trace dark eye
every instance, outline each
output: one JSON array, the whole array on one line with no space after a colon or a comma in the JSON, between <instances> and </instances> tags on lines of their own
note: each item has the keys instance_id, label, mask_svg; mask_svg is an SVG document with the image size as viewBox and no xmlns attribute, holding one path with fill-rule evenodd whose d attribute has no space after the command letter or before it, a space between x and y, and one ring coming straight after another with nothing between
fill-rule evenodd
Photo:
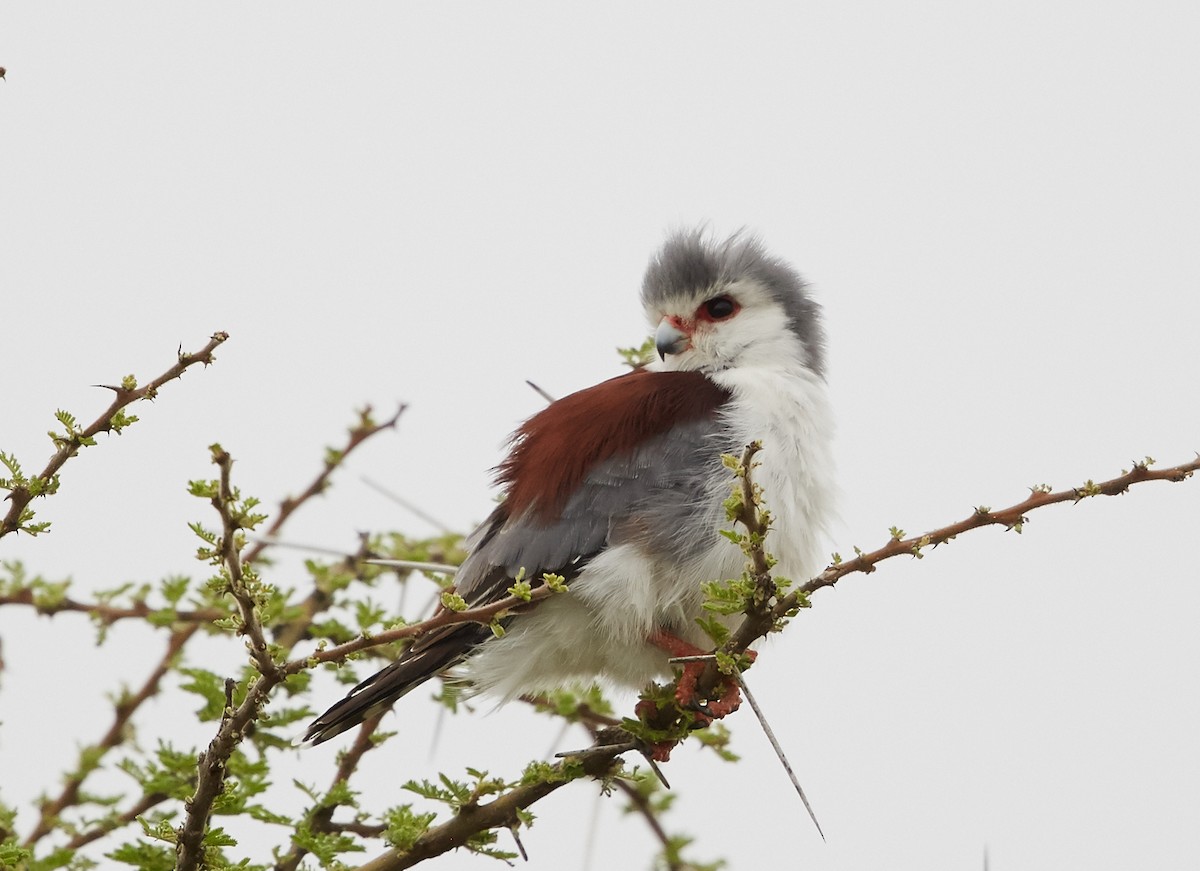
<instances>
[{"instance_id":1,"label":"dark eye","mask_svg":"<svg viewBox=\"0 0 1200 871\"><path fill-rule=\"evenodd\" d=\"M708 319L715 320L723 320L735 314L738 309L737 303L728 296L718 296L703 303L702 308L704 313Z\"/></svg>"}]
</instances>

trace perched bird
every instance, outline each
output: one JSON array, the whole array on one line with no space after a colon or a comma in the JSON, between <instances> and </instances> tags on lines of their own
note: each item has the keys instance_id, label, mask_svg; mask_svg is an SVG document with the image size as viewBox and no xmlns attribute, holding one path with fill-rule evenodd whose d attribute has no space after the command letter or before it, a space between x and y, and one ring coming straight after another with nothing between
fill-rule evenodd
<instances>
[{"instance_id":1,"label":"perched bird","mask_svg":"<svg viewBox=\"0 0 1200 871\"><path fill-rule=\"evenodd\" d=\"M808 579L822 567L820 541L832 504L831 418L824 379L823 335L818 307L795 271L748 236L713 242L697 231L671 236L648 266L641 295L661 361L559 399L526 421L513 436L509 453L496 472L505 498L467 541L469 554L456 574L455 589L473 608L504 598L519 572L535 583L548 571L564 576L570 589L511 619L502 638L480 624L455 624L422 636L391 665L366 680L310 725L305 739L319 744L389 706L426 680L458 664L476 690L505 698L598 679L637 687L670 672L669 655L711 644L694 620L702 614L702 582L741 576L745 555L717 532L730 527L722 503L730 494L731 478L720 457L759 439L763 445L755 478L775 519L767 547L777 559L776 574L797 580Z\"/></svg>"}]
</instances>

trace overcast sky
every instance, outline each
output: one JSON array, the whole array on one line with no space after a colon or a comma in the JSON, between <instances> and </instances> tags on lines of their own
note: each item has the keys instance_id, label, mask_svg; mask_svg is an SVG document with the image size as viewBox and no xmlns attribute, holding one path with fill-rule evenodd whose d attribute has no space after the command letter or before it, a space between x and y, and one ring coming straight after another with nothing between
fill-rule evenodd
<instances>
[{"instance_id":1,"label":"overcast sky","mask_svg":"<svg viewBox=\"0 0 1200 871\"><path fill-rule=\"evenodd\" d=\"M645 337L637 292L645 262L669 228L707 222L719 235L747 226L804 274L825 309L842 499L834 551L882 545L892 524L916 532L1023 499L1028 487L1111 477L1145 454L1172 465L1200 451L1200 8L1193 3L1038 3L281 4L7 3L0 16L0 368L0 447L40 469L56 407L91 421L109 399L90 385L156 374L218 329L231 333L214 366L168 386L135 426L68 464L61 493L37 507L53 533L0 543L0 556L88 590L184 572L203 577L187 521L210 518L185 481L211 475L206 446L217 439L234 454L239 484L271 505L307 483L360 404L411 404L399 428L357 454L330 493L295 519L290 539L351 549L358 529L434 531L359 481L366 474L464 531L487 514L505 435L542 404L525 378L560 396L619 372L615 348ZM967 869L1040 869L1195 868L1200 861L1199 482L1142 484L1123 497L1037 511L1021 536L989 529L825 591L762 656L748 679L791 755L829 839L820 842L747 711L732 718L740 766L685 749L666 768L679 796L668 825L698 837L691 855L745 869ZM97 652L83 617L42 620L0 609L6 669L0 694L0 798L21 805L56 787L64 750L98 737L116 674L140 681L162 642L128 626ZM400 801L399 781L474 765L508 777L552 747L558 729L519 706L454 719L430 757L435 711L418 691L389 723L413 735L368 758L378 804ZM539 822L524 838L533 868L647 867L654 844L644 824L577 783L537 806ZM325 783L336 741L301 758L302 776ZM176 746L206 741L212 729L175 723ZM291 555L271 578L284 587L303 582ZM150 744L162 706L145 711L141 738ZM459 854L441 868L491 867Z\"/></svg>"}]
</instances>

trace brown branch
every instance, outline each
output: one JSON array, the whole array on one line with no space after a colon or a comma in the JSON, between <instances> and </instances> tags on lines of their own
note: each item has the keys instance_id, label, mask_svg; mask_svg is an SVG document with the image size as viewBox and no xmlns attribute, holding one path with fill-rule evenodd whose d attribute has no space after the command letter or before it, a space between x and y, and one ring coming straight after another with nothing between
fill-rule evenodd
<instances>
[{"instance_id":1,"label":"brown branch","mask_svg":"<svg viewBox=\"0 0 1200 871\"><path fill-rule=\"evenodd\" d=\"M335 822L331 822L330 827L330 831L345 832L357 835L363 838L380 838L386 830L386 826L379 824L371 824L355 822L339 823Z\"/></svg>"},{"instance_id":2,"label":"brown branch","mask_svg":"<svg viewBox=\"0 0 1200 871\"><path fill-rule=\"evenodd\" d=\"M235 708L227 703L218 731L205 751L200 754L197 761L197 785L192 797L185 802L186 815L184 821L177 830L177 853L176 870L191 871L205 867L203 840L211 814L213 804L224 788L228 760L265 704L270 691L282 680L282 671L276 668L274 675L261 675L249 688L241 704ZM227 679L227 696L233 682Z\"/></svg>"},{"instance_id":3,"label":"brown branch","mask_svg":"<svg viewBox=\"0 0 1200 871\"><path fill-rule=\"evenodd\" d=\"M331 789L352 776L363 756L378 745L371 739L387 711L368 717L362 724L351 747L339 755L339 763L331 784ZM365 837L378 837L386 827L352 823L334 823L332 817L339 805L330 804L313 811L308 824L315 833L329 833L337 831L346 831ZM287 854L274 865L275 871L295 871L308 851L296 843Z\"/></svg>"},{"instance_id":4,"label":"brown branch","mask_svg":"<svg viewBox=\"0 0 1200 871\"><path fill-rule=\"evenodd\" d=\"M185 819L176 831L177 870L192 871L206 866L203 843L214 803L224 789L229 759L266 703L271 690L287 677L268 649L254 594L248 583L258 581L245 573L241 556L242 530L252 523L243 511L236 506L237 497L231 484L232 457L217 444L212 447L213 461L221 469L218 490L211 500L222 521L222 534L215 551L227 575L227 591L234 597L242 617L239 633L248 638L247 646L260 675L248 689L242 703L235 708L232 697L233 679L226 679L226 703L217 733L197 759L198 774L194 794L185 803Z\"/></svg>"},{"instance_id":5,"label":"brown branch","mask_svg":"<svg viewBox=\"0 0 1200 871\"><path fill-rule=\"evenodd\" d=\"M177 830L177 870L190 871L204 866L203 841L214 802L224 788L228 760L278 684L302 668L307 659L281 666L271 657L262 624L256 611L253 593L247 587L247 564L267 545L260 541L243 556L238 547L243 518L236 514L233 505L235 495L230 481L232 460L228 453L214 445L213 457L221 472L218 494L212 500L222 519L223 529L219 552L230 579L229 590L237 601L242 617L241 632L249 638L248 644L260 675L248 688L242 703L235 708L229 703L216 734L205 751L199 755L197 785L194 794L185 804L186 818ZM304 494L296 500L287 500L269 535L273 535L297 507L325 488L329 473L338 466L349 452L376 433L395 426L402 409L381 426L370 422L369 409L362 412L359 426L352 430L347 447L326 461L326 467ZM289 642L302 637L318 608L326 606L327 600L323 598L300 618L304 627L291 627L287 633Z\"/></svg>"},{"instance_id":6,"label":"brown branch","mask_svg":"<svg viewBox=\"0 0 1200 871\"><path fill-rule=\"evenodd\" d=\"M86 613L107 627L126 619L143 619L162 610L151 607L146 601L139 599L124 607L109 605L97 602L83 602L69 598L58 599L52 602L37 603L33 588L23 588L10 595L0 595L0 605L27 605L33 607L38 615L51 616L66 612ZM172 623L208 623L228 615L218 609L207 609L172 611Z\"/></svg>"},{"instance_id":7,"label":"brown branch","mask_svg":"<svg viewBox=\"0 0 1200 871\"><path fill-rule=\"evenodd\" d=\"M273 627L274 642L277 646L289 651L298 643L307 636L317 615L329 608L333 600L329 593L319 584L314 583L312 590L297 607L299 612L296 618L286 623ZM361 579L360 568L362 563L372 555L370 548L370 536L366 533L361 533L359 547L354 554L344 554L341 564L349 572Z\"/></svg>"},{"instance_id":8,"label":"brown branch","mask_svg":"<svg viewBox=\"0 0 1200 871\"><path fill-rule=\"evenodd\" d=\"M351 641L333 647L317 650L308 656L288 662L283 668L287 674L293 674L327 662L342 662L352 654L408 638L421 637L429 632L446 626L471 622L487 624L498 615L508 611L520 612L533 606L542 600L559 593L544 585L532 590L528 599L511 596L487 605L462 611L453 611L443 607L427 620L371 635L363 635Z\"/></svg>"},{"instance_id":9,"label":"brown branch","mask_svg":"<svg viewBox=\"0 0 1200 871\"><path fill-rule=\"evenodd\" d=\"M222 520L223 530L219 544L220 558L228 574L228 591L233 597L241 613L241 624L239 632L248 638L247 645L260 673L278 680L282 679L278 664L270 655L263 627L256 609L257 605L253 592L247 584L251 581L257 584L257 578L244 572L240 549L241 532L244 527L243 518L233 509L236 498L230 480L233 460L229 453L213 445L213 460L220 468L219 491L211 500Z\"/></svg>"},{"instance_id":10,"label":"brown branch","mask_svg":"<svg viewBox=\"0 0 1200 871\"><path fill-rule=\"evenodd\" d=\"M520 822L518 813L567 783L582 777L601 778L611 773L619 755L629 749L627 742L610 746L599 745L588 751L551 767L546 778L517 786L487 804L466 804L448 821L424 832L409 849L403 852L392 850L359 867L356 871L398 871L465 845L473 835L490 829L515 827Z\"/></svg>"},{"instance_id":11,"label":"brown branch","mask_svg":"<svg viewBox=\"0 0 1200 871\"><path fill-rule=\"evenodd\" d=\"M263 676L257 680L238 707L227 706L217 733L206 750L199 755L197 762L197 785L192 797L185 802L186 815L184 821L177 830L177 850L176 870L191 871L205 867L203 839L208 826L213 804L224 788L228 760L242 739L246 729L256 719L270 688L275 685L271 678Z\"/></svg>"},{"instance_id":12,"label":"brown branch","mask_svg":"<svg viewBox=\"0 0 1200 871\"><path fill-rule=\"evenodd\" d=\"M872 573L879 562L901 556L922 557L924 548L948 543L961 534L982 527L996 525L1020 531L1029 512L1054 504L1065 502L1077 503L1090 497L1122 495L1132 485L1148 481L1182 482L1200 470L1200 455L1195 460L1167 468L1152 469L1149 461L1134 463L1128 472L1098 484L1089 480L1077 488L1055 491L1043 486L1032 488L1028 498L1009 507L994 511L981 506L965 519L917 536L905 537L899 529L887 544L871 552L859 552L855 559L833 563L820 574L777 601L765 613L747 616L723 648L726 653L741 654L755 641L772 631L778 621L786 618L806 602L808 596L820 589L832 586L845 576L855 573ZM716 669L711 667L705 677L716 681Z\"/></svg>"},{"instance_id":13,"label":"brown branch","mask_svg":"<svg viewBox=\"0 0 1200 871\"><path fill-rule=\"evenodd\" d=\"M249 645L261 675L249 687L241 705L236 708L228 707L216 734L205 751L199 755L197 786L192 798L185 803L185 820L177 830L177 868L181 871L200 868L204 863L203 839L214 802L224 788L227 761L275 687L288 676L301 670L294 662L283 668L270 657L261 623L254 609L253 599L243 584L245 567L261 554L270 542L261 540L242 555L236 545L240 526L234 520L231 505L233 493L229 480L232 460L225 451L214 448L214 460L221 469L220 492L213 502L222 518L224 530L221 543L221 556L232 581L230 590L237 600L243 617L243 632L251 638ZM370 407L361 411L359 424L351 430L347 445L339 451L329 451L323 469L300 497L284 500L279 515L264 536L271 539L295 511L308 500L326 489L329 477L351 451L382 430L395 427L404 409L403 405L388 421L378 425L370 419ZM328 604L327 598L310 598L311 606L300 619L302 626L293 626L285 633L292 644L302 636L317 612Z\"/></svg>"},{"instance_id":14,"label":"brown branch","mask_svg":"<svg viewBox=\"0 0 1200 871\"><path fill-rule=\"evenodd\" d=\"M178 629L170 636L166 650L155 668L136 694L122 699L116 705L114 721L95 747L104 753L123 743L127 734L127 726L133 714L146 700L157 694L161 680L168 672L181 649L199 628L197 623ZM68 776L64 789L56 799L41 804L38 822L23 845L29 847L53 830L64 810L78 804L81 787L90 770L73 773ZM102 831L97 837L107 833Z\"/></svg>"},{"instance_id":15,"label":"brown branch","mask_svg":"<svg viewBox=\"0 0 1200 871\"><path fill-rule=\"evenodd\" d=\"M789 616L806 601L805 596L851 573L873 571L875 563L901 554L916 555L927 545L947 542L963 531L988 525L998 524L1019 529L1026 512L1057 502L1122 493L1132 484L1147 480L1183 481L1200 467L1200 460L1161 470L1150 470L1146 464L1136 464L1130 472L1100 484L1089 483L1070 491L1052 493L1038 487L1027 500L1000 511L980 510L962 522L913 538L894 537L893 541L876 551L833 566L786 597L776 597L773 580L769 586L757 585L750 613L723 648L723 652L736 656L744 653L753 642L777 628L779 621ZM490 813L480 814L481 809L466 809L447 823L426 832L413 848L403 854L392 851L360 867L359 871L395 871L464 844L471 835L489 829L513 824L516 807L526 808L553 790L540 782L532 787L519 787L485 807ZM751 445L743 458L742 496L748 511L743 512L748 531L747 553L758 581L768 566L762 534L768 526L761 515L751 477L751 464L755 450ZM324 651L331 659L371 645L427 631L445 623L487 619L489 608L455 613L442 612L424 623ZM605 730L606 743L623 742L613 747L598 746L577 758L602 760L609 766L617 756L630 748L632 736L619 728ZM710 691L725 678L713 664L699 682L700 692Z\"/></svg>"},{"instance_id":16,"label":"brown branch","mask_svg":"<svg viewBox=\"0 0 1200 871\"><path fill-rule=\"evenodd\" d=\"M116 830L132 823L149 810L170 798L166 793L144 794L139 800L126 811L110 821L106 821L95 827L77 835L67 842L64 849L71 850L76 850Z\"/></svg>"},{"instance_id":17,"label":"brown branch","mask_svg":"<svg viewBox=\"0 0 1200 871\"><path fill-rule=\"evenodd\" d=\"M69 458L74 457L85 442L102 432L111 432L114 417L123 409L136 401L155 398L160 387L172 380L179 378L187 368L198 363L208 365L213 362L213 351L229 337L226 332L216 332L202 349L192 354L184 354L180 348L176 364L143 387L106 386L116 394L109 407L90 425L70 438L61 440L59 447L37 478L49 483ZM6 498L12 503L6 515L0 522L0 536L20 530L24 512L35 495L29 486L17 485Z\"/></svg>"},{"instance_id":18,"label":"brown branch","mask_svg":"<svg viewBox=\"0 0 1200 871\"><path fill-rule=\"evenodd\" d=\"M999 525L1019 532L1026 521L1028 512L1050 505L1069 501L1075 503L1096 496L1115 496L1124 494L1132 485L1148 481L1183 482L1200 469L1200 455L1196 460L1163 469L1152 469L1148 461L1134 463L1129 471L1109 480L1097 484L1089 480L1080 487L1055 492L1044 486L1031 488L1031 494L1027 499L996 512L981 506L965 519L922 535L905 538L895 535L890 542L875 551L859 554L855 559L831 565L820 574L780 601L773 610L777 616L782 616L799 603L799 597L832 585L848 574L873 572L878 562L901 555L921 557L923 548L948 543L964 532L991 525Z\"/></svg>"},{"instance_id":19,"label":"brown branch","mask_svg":"<svg viewBox=\"0 0 1200 871\"><path fill-rule=\"evenodd\" d=\"M671 842L670 837L658 819L657 814L646 795L642 794L638 789L625 781L617 778L613 783L630 801L632 808L643 817L649 827L664 849L664 853L670 848ZM668 866L668 871L681 871L682 866L677 863L671 862Z\"/></svg>"},{"instance_id":20,"label":"brown branch","mask_svg":"<svg viewBox=\"0 0 1200 871\"><path fill-rule=\"evenodd\" d=\"M330 476L344 461L347 456L364 442L385 429L394 429L406 409L406 405L401 405L392 417L382 423L377 423L371 418L371 406L365 407L360 413L358 424L351 428L348 443L339 450L328 450L322 469L299 496L286 498L281 502L279 513L254 545L243 556L243 562L253 562L270 543L294 512L306 502L328 489Z\"/></svg>"},{"instance_id":21,"label":"brown branch","mask_svg":"<svg viewBox=\"0 0 1200 871\"><path fill-rule=\"evenodd\" d=\"M648 796L622 778L614 778L612 782L630 801L632 809L641 815L663 848L666 857L671 844L670 837L658 818L658 813L649 800ZM603 729L618 726L619 721L596 713L586 706L580 705L580 711L586 711L590 719L581 719L582 724L586 727L595 740L599 740ZM668 866L668 871L682 871L682 866L672 861ZM597 722L605 722L604 726L596 725Z\"/></svg>"},{"instance_id":22,"label":"brown branch","mask_svg":"<svg viewBox=\"0 0 1200 871\"><path fill-rule=\"evenodd\" d=\"M189 805L189 817L200 820L199 832L186 831L193 847L180 852L203 859L202 838L208 815L198 813L203 805L211 809L211 801L223 786L223 765L272 689L284 676L281 671L273 679L256 681L237 710L227 712L217 736L199 760L205 789L198 789ZM202 609L174 612L177 625L172 629L165 656L139 691L117 704L114 722L96 746L105 751L123 743L130 719L143 702L152 697L180 651L202 625L227 615L218 609ZM143 618L158 611L139 599L125 607L63 599L51 605L36 605L32 590L23 590L0 599L0 604L27 604L48 615L69 611L91 614L106 625L128 618ZM306 500L326 488L328 476L354 448L378 432L396 425L403 408L380 426L369 421L369 409L363 412L345 447L339 453L330 452L325 468L301 497L287 502L285 514L271 527L274 531ZM98 422L82 432L87 437L121 408L140 398L152 398L157 388L196 362L211 362L211 352L226 336L219 333L205 349L192 355L181 355L179 364L140 390L115 389L119 398ZM53 830L63 811L78 804L83 781L93 768L70 775L60 796L42 803L40 820L24 843L30 847ZM169 797L161 794L145 795L121 815L73 837L68 846L80 848L129 823ZM239 559L234 546L237 529L228 512L219 507L224 527L221 555L232 577L244 580L244 565L249 557L258 555L265 545L260 544L249 550L246 558ZM289 649L302 637L317 613L328 605L328 596L314 594L307 599L303 616L287 625L277 640ZM250 628L251 649L266 653L266 643L259 620L246 620L246 601L239 600L243 619ZM227 506L232 496L227 465L223 469L220 500ZM53 474L70 455L47 467L45 475ZM260 667L266 667L259 656L255 658Z\"/></svg>"}]
</instances>

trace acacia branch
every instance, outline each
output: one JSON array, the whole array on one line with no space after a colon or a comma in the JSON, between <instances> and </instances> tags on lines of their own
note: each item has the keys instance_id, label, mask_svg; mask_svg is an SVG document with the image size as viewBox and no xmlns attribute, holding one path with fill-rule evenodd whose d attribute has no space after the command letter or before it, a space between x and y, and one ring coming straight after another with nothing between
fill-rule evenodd
<instances>
[{"instance_id":1,"label":"acacia branch","mask_svg":"<svg viewBox=\"0 0 1200 871\"><path fill-rule=\"evenodd\" d=\"M893 530L891 541L874 551L857 553L855 559L844 561L836 560L817 576L779 599L765 613L748 615L723 648L729 654L741 654L755 641L772 631L777 623L807 604L808 597L817 590L835 585L841 578L854 573L872 573L879 562L901 556L921 558L925 548L949 543L962 533L983 527L997 525L1020 532L1030 512L1051 505L1064 502L1077 503L1090 497L1122 495L1133 485L1148 481L1183 482L1200 469L1200 455L1195 460L1167 468L1151 469L1151 460L1133 463L1130 471L1098 484L1090 480L1077 488L1055 491L1044 485L1033 487L1028 498L1006 508L995 510L980 506L968 518L917 536L905 537L902 530Z\"/></svg>"},{"instance_id":2,"label":"acacia branch","mask_svg":"<svg viewBox=\"0 0 1200 871\"><path fill-rule=\"evenodd\" d=\"M176 831L176 871L194 871L206 866L203 842L214 802L224 789L228 760L265 704L269 693L279 681L275 676L261 675L251 686L241 704L236 707L227 704L217 733L206 750L200 753L197 762L197 785L192 797L185 802L185 819ZM233 683L227 680L227 688Z\"/></svg>"},{"instance_id":3,"label":"acacia branch","mask_svg":"<svg viewBox=\"0 0 1200 871\"><path fill-rule=\"evenodd\" d=\"M286 498L281 501L279 513L255 543L242 558L246 562L253 562L270 543L294 512L303 504L328 489L330 476L344 461L346 457L364 442L385 429L395 429L407 406L402 404L390 418L377 424L371 416L372 406L365 406L359 413L359 420L356 426L352 427L346 445L339 450L328 449L322 469L299 496Z\"/></svg>"},{"instance_id":4,"label":"acacia branch","mask_svg":"<svg viewBox=\"0 0 1200 871\"><path fill-rule=\"evenodd\" d=\"M654 836L660 843L665 853L670 849L671 839L658 818L657 814L648 797L632 785L623 780L617 779L614 785L629 799L631 809L643 817ZM678 863L670 862L668 866L668 871L683 871Z\"/></svg>"},{"instance_id":5,"label":"acacia branch","mask_svg":"<svg viewBox=\"0 0 1200 871\"><path fill-rule=\"evenodd\" d=\"M228 591L233 597L241 613L241 626L238 632L248 637L248 647L260 673L278 680L282 678L278 665L270 655L263 626L257 610L259 604L250 584L259 584L256 575L246 573L241 556L242 530L247 522L242 513L235 509L236 496L230 482L233 459L228 452L214 445L213 460L220 468L219 491L211 500L221 518L223 530L219 545L221 561L228 575Z\"/></svg>"},{"instance_id":6,"label":"acacia branch","mask_svg":"<svg viewBox=\"0 0 1200 871\"><path fill-rule=\"evenodd\" d=\"M67 776L65 787L56 799L42 803L38 822L23 844L29 848L54 829L63 811L79 803L82 784L86 778L99 764L99 757L124 742L131 717L145 701L158 693L161 681L171 668L183 647L199 628L197 623L177 629L169 638L166 650L157 665L137 693L120 699L116 704L114 720L104 735L94 747L99 753L93 764ZM89 837L84 843L102 836L107 831L101 831L93 837Z\"/></svg>"},{"instance_id":7,"label":"acacia branch","mask_svg":"<svg viewBox=\"0 0 1200 871\"><path fill-rule=\"evenodd\" d=\"M197 787L193 795L185 804L186 816L177 831L177 870L188 871L204 867L204 837L215 800L223 792L228 760L268 700L271 692L286 678L301 669L280 665L271 657L253 591L248 586L247 564L267 546L262 540L242 556L240 549L242 529L249 519L233 506L236 494L230 482L232 459L227 452L214 445L214 460L221 472L218 490L212 501L222 519L223 532L219 548L220 558L230 578L229 590L238 603L242 618L241 633L247 636L259 677L251 683L241 704L234 708L231 703L227 707L216 735L198 759ZM352 430L346 449L331 452L324 469L299 498L287 500L271 530L273 536L297 507L325 489L329 474L339 466L349 452L376 433L395 426L403 408L382 425L371 422L368 408L361 413L359 425ZM310 598L310 606L299 619L303 626L291 626L283 633L292 644L306 631L317 611L328 603L327 597Z\"/></svg>"},{"instance_id":8,"label":"acacia branch","mask_svg":"<svg viewBox=\"0 0 1200 871\"><path fill-rule=\"evenodd\" d=\"M229 759L268 700L270 692L287 676L270 654L258 609L258 578L245 571L240 549L244 541L242 529L253 526L257 519L248 514L244 505L239 508L237 495L231 484L232 457L217 444L212 449L213 461L220 469L219 485L211 500L222 521L222 534L214 552L227 577L227 590L235 599L242 618L238 633L246 636L253 661L260 675L249 687L241 704L234 707L232 699L233 679L226 680L226 704L217 733L197 759L198 771L195 793L185 803L185 819L176 831L176 868L180 871L193 871L206 866L204 840L214 803L224 790Z\"/></svg>"},{"instance_id":9,"label":"acacia branch","mask_svg":"<svg viewBox=\"0 0 1200 871\"><path fill-rule=\"evenodd\" d=\"M208 343L196 353L186 354L180 349L176 363L162 374L142 387L123 385L115 386L103 385L116 394L109 407L92 423L82 430L69 433L67 438L55 439L59 448L36 479L47 484L52 481L67 460L76 455L79 449L100 433L112 431L118 414L135 401L155 398L160 387L172 380L179 378L187 368L198 363L209 365L214 361L213 351L228 338L228 333L218 332L212 335ZM45 494L44 490L39 491L25 483L17 483L6 498L11 502L8 512L0 522L0 537L20 529L27 518L25 511L35 495Z\"/></svg>"},{"instance_id":10,"label":"acacia branch","mask_svg":"<svg viewBox=\"0 0 1200 871\"><path fill-rule=\"evenodd\" d=\"M722 652L735 656L745 653L753 642L780 627L780 623L807 603L807 595L854 572L871 572L879 561L904 554L919 556L923 547L949 542L960 533L984 526L997 524L1019 529L1027 512L1058 502L1079 500L1096 495L1118 495L1134 484L1149 480L1183 481L1200 467L1200 460L1165 469L1151 470L1147 463L1135 464L1132 470L1112 480L1055 493L1045 488L1035 488L1029 499L1003 510L978 509L970 518L917 537L893 536L893 541L876 551L861 554L854 560L836 563L789 595L777 597L773 581L764 587L761 579L770 577L763 537L768 525L752 482L752 460L757 447L749 446L743 458L742 493L744 505L737 519L748 529L747 552L757 585L746 618L722 648ZM406 852L391 851L360 867L359 871L395 871L465 844L468 838L488 829L512 825L516 807L526 808L558 787L541 784L518 787L482 808L465 809L448 822L427 832ZM460 612L441 612L431 620L323 651L322 661L339 658L357 650L425 632L438 626L469 620L485 622L498 611L516 604L511 599L489 607ZM646 745L621 728L603 729L603 741L577 758L602 760L609 767L620 754ZM726 678L713 663L698 683L698 693L709 692ZM550 593L544 587L533 591L539 601Z\"/></svg>"},{"instance_id":11,"label":"acacia branch","mask_svg":"<svg viewBox=\"0 0 1200 871\"><path fill-rule=\"evenodd\" d=\"M608 745L601 744L588 751L575 755L549 768L543 776L532 782L516 786L487 804L472 803L462 806L450 820L425 831L406 851L391 850L360 866L356 871L398 871L465 845L472 836L491 829L516 827L520 822L518 813L567 783L582 777L601 778L611 774L620 754L630 749L622 732L620 743Z\"/></svg>"},{"instance_id":12,"label":"acacia branch","mask_svg":"<svg viewBox=\"0 0 1200 871\"><path fill-rule=\"evenodd\" d=\"M331 784L331 790L340 783L350 780L363 756L378 745L372 739L386 711L382 711L367 718L358 730L350 748L339 754L338 766ZM348 831L364 837L377 837L384 831L384 827L349 823L340 824L333 822L332 817L339 805L332 803L315 808L309 818L309 827L315 833L329 833L337 831ZM277 862L274 867L275 871L295 871L309 850L295 843L289 853Z\"/></svg>"},{"instance_id":13,"label":"acacia branch","mask_svg":"<svg viewBox=\"0 0 1200 871\"><path fill-rule=\"evenodd\" d=\"M77 835L67 842L65 848L69 850L76 850L103 837L109 833L132 823L152 808L169 799L169 794L156 792L145 794L127 810L114 819L103 822L95 827Z\"/></svg>"},{"instance_id":14,"label":"acacia branch","mask_svg":"<svg viewBox=\"0 0 1200 871\"><path fill-rule=\"evenodd\" d=\"M486 625L507 612L518 613L534 606L539 602L559 593L544 584L532 590L528 597L524 598L511 595L494 603L461 611L455 611L442 607L431 617L424 621L369 635L362 635L351 641L332 647L317 650L305 657L290 661L283 667L286 674L293 674L327 662L343 662L352 654L405 639L419 637L437 629L456 624L473 622Z\"/></svg>"},{"instance_id":15,"label":"acacia branch","mask_svg":"<svg viewBox=\"0 0 1200 871\"><path fill-rule=\"evenodd\" d=\"M71 612L87 614L106 627L126 619L144 619L162 610L151 606L144 600L138 599L123 607L99 602L84 602L68 598L57 599L49 602L38 602L33 588L22 588L14 593L0 596L0 605L27 605L33 607L37 614L44 616L54 616L60 613ZM227 615L218 609L210 608L172 611L172 623L210 623Z\"/></svg>"}]
</instances>

